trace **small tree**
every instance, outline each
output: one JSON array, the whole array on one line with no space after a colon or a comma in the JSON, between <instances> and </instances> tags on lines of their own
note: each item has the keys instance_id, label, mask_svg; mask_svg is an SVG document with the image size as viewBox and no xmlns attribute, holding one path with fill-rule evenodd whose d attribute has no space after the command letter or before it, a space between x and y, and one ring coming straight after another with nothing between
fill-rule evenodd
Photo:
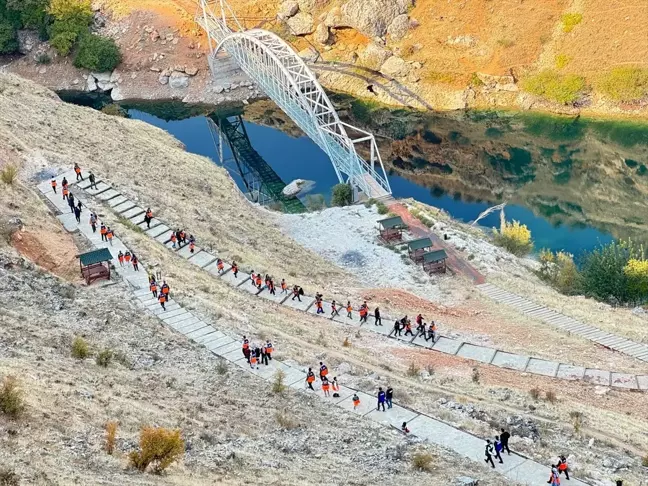
<instances>
[{"instance_id":1,"label":"small tree","mask_svg":"<svg viewBox=\"0 0 648 486\"><path fill-rule=\"evenodd\" d=\"M285 375L284 371L279 369L275 373L274 380L272 386L272 392L276 394L280 394L284 392L286 388L285 381Z\"/></svg>"},{"instance_id":2,"label":"small tree","mask_svg":"<svg viewBox=\"0 0 648 486\"><path fill-rule=\"evenodd\" d=\"M628 289L629 297L634 301L643 301L648 299L648 260L632 258L627 263L624 268L624 273L628 280Z\"/></svg>"},{"instance_id":3,"label":"small tree","mask_svg":"<svg viewBox=\"0 0 648 486\"><path fill-rule=\"evenodd\" d=\"M111 71L121 63L122 57L119 48L114 40L93 34L86 34L81 37L77 54L74 61L76 67L89 69L95 71L104 72Z\"/></svg>"},{"instance_id":4,"label":"small tree","mask_svg":"<svg viewBox=\"0 0 648 486\"><path fill-rule=\"evenodd\" d=\"M15 27L7 20L0 18L0 54L12 54L18 50L18 42Z\"/></svg>"},{"instance_id":5,"label":"small tree","mask_svg":"<svg viewBox=\"0 0 648 486\"><path fill-rule=\"evenodd\" d=\"M348 184L343 184L342 183L335 185L332 189L332 193L331 204L338 207L345 206L352 204L353 200L353 191L352 187Z\"/></svg>"},{"instance_id":6,"label":"small tree","mask_svg":"<svg viewBox=\"0 0 648 486\"><path fill-rule=\"evenodd\" d=\"M531 237L531 233L527 226L517 221L505 222L503 227L499 231L495 230L495 243L517 256L523 256L529 253L533 247L533 243Z\"/></svg>"},{"instance_id":7,"label":"small tree","mask_svg":"<svg viewBox=\"0 0 648 486\"><path fill-rule=\"evenodd\" d=\"M146 471L149 465L153 466L153 471L158 474L162 472L174 462L180 459L184 452L184 443L179 429L173 430L163 428L145 427L141 430L139 443L141 451L137 451L131 452L129 456L131 466L142 472Z\"/></svg>"},{"instance_id":8,"label":"small tree","mask_svg":"<svg viewBox=\"0 0 648 486\"><path fill-rule=\"evenodd\" d=\"M17 167L13 165L8 165L0 171L0 178L2 182L8 185L12 185L15 181L17 177L18 171Z\"/></svg>"},{"instance_id":9,"label":"small tree","mask_svg":"<svg viewBox=\"0 0 648 486\"><path fill-rule=\"evenodd\" d=\"M87 342L81 337L77 336L73 341L71 351L71 357L82 360L88 357L90 353L89 346Z\"/></svg>"},{"instance_id":10,"label":"small tree","mask_svg":"<svg viewBox=\"0 0 648 486\"><path fill-rule=\"evenodd\" d=\"M1 388L0 386L0 412L12 418L18 418L23 413L25 408L23 394L22 390L19 386L18 381L14 376L8 376L4 378Z\"/></svg>"},{"instance_id":11,"label":"small tree","mask_svg":"<svg viewBox=\"0 0 648 486\"><path fill-rule=\"evenodd\" d=\"M106 433L106 440L105 449L108 455L112 455L114 451L116 439L116 434L118 426L118 422L114 421L110 421L105 425Z\"/></svg>"},{"instance_id":12,"label":"small tree","mask_svg":"<svg viewBox=\"0 0 648 486\"><path fill-rule=\"evenodd\" d=\"M103 350L97 354L96 359L96 364L102 367L107 368L109 365L113 357L113 351L109 349L105 349Z\"/></svg>"}]
</instances>

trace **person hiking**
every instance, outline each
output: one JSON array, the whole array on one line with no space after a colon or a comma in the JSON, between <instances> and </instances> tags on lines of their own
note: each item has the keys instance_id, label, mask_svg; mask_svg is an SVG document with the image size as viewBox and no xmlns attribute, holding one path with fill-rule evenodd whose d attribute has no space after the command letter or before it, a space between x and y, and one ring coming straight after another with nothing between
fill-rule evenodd
<instances>
[{"instance_id":1,"label":"person hiking","mask_svg":"<svg viewBox=\"0 0 648 486\"><path fill-rule=\"evenodd\" d=\"M436 340L436 335L437 327L435 321L432 321L429 326L428 331L426 338L426 341L431 339L433 344Z\"/></svg>"},{"instance_id":2,"label":"person hiking","mask_svg":"<svg viewBox=\"0 0 648 486\"><path fill-rule=\"evenodd\" d=\"M407 320L405 324L405 334L403 335L407 336L409 335L414 336L411 325L411 321Z\"/></svg>"},{"instance_id":3,"label":"person hiking","mask_svg":"<svg viewBox=\"0 0 648 486\"><path fill-rule=\"evenodd\" d=\"M233 273L235 278L237 278L238 272L238 266L236 262L234 261L233 260L231 270Z\"/></svg>"},{"instance_id":4,"label":"person hiking","mask_svg":"<svg viewBox=\"0 0 648 486\"><path fill-rule=\"evenodd\" d=\"M250 351L250 356L249 360L250 368L253 369L258 369L258 363L257 365L258 360L256 352L257 348Z\"/></svg>"},{"instance_id":5,"label":"person hiking","mask_svg":"<svg viewBox=\"0 0 648 486\"><path fill-rule=\"evenodd\" d=\"M114 236L114 234L113 229L112 231L110 227L107 227L106 232L106 238L107 240L111 246L113 245L112 240Z\"/></svg>"},{"instance_id":6,"label":"person hiking","mask_svg":"<svg viewBox=\"0 0 648 486\"><path fill-rule=\"evenodd\" d=\"M78 182L79 178L82 182L84 180L81 171L81 169L77 163L74 164L74 170L76 175L76 179Z\"/></svg>"},{"instance_id":7,"label":"person hiking","mask_svg":"<svg viewBox=\"0 0 648 486\"><path fill-rule=\"evenodd\" d=\"M354 411L355 409L356 411L360 404L360 400L357 394L357 393L354 392L352 399L352 400L354 407Z\"/></svg>"},{"instance_id":8,"label":"person hiking","mask_svg":"<svg viewBox=\"0 0 648 486\"><path fill-rule=\"evenodd\" d=\"M88 176L88 177L90 184L89 188L92 189L94 188L96 190L97 188L95 176L91 171Z\"/></svg>"},{"instance_id":9,"label":"person hiking","mask_svg":"<svg viewBox=\"0 0 648 486\"><path fill-rule=\"evenodd\" d=\"M69 189L66 187L68 186L63 186L62 189L62 196L65 201L68 198L69 194Z\"/></svg>"},{"instance_id":10,"label":"person hiking","mask_svg":"<svg viewBox=\"0 0 648 486\"><path fill-rule=\"evenodd\" d=\"M564 455L561 455L559 461L557 465L558 475L559 476L563 473L564 473L567 480L570 480L568 471L569 469L567 459Z\"/></svg>"},{"instance_id":11,"label":"person hiking","mask_svg":"<svg viewBox=\"0 0 648 486\"><path fill-rule=\"evenodd\" d=\"M266 343L265 348L268 360L272 360L272 353L274 352L274 348L270 340L267 340Z\"/></svg>"},{"instance_id":12,"label":"person hiking","mask_svg":"<svg viewBox=\"0 0 648 486\"><path fill-rule=\"evenodd\" d=\"M312 368L309 368L308 371L306 378L306 382L309 388L314 391L313 384L313 383L315 380L315 376L312 370Z\"/></svg>"},{"instance_id":13,"label":"person hiking","mask_svg":"<svg viewBox=\"0 0 648 486\"><path fill-rule=\"evenodd\" d=\"M268 358L268 352L266 344L262 344L261 349L261 363L267 366L269 365Z\"/></svg>"},{"instance_id":14,"label":"person hiking","mask_svg":"<svg viewBox=\"0 0 648 486\"><path fill-rule=\"evenodd\" d=\"M107 237L106 236L107 230L106 226L102 223L100 227L101 241L107 241Z\"/></svg>"},{"instance_id":15,"label":"person hiking","mask_svg":"<svg viewBox=\"0 0 648 486\"><path fill-rule=\"evenodd\" d=\"M498 459L500 464L504 464L501 456L502 446L502 445L500 441L499 436L495 436L495 439L493 444L495 453L495 457Z\"/></svg>"},{"instance_id":16,"label":"person hiking","mask_svg":"<svg viewBox=\"0 0 648 486\"><path fill-rule=\"evenodd\" d=\"M331 319L336 316L339 316L339 312L337 308L337 304L335 300L333 300L331 304Z\"/></svg>"},{"instance_id":17,"label":"person hiking","mask_svg":"<svg viewBox=\"0 0 648 486\"><path fill-rule=\"evenodd\" d=\"M262 278L260 274L257 274L255 281L255 284L254 284L259 291L262 287L262 282L263 284Z\"/></svg>"},{"instance_id":18,"label":"person hiking","mask_svg":"<svg viewBox=\"0 0 648 486\"><path fill-rule=\"evenodd\" d=\"M253 351L256 358L256 362L257 366L256 369L260 369L258 368L258 364L259 364L261 359L262 351L260 346L255 346Z\"/></svg>"},{"instance_id":19,"label":"person hiking","mask_svg":"<svg viewBox=\"0 0 648 486\"><path fill-rule=\"evenodd\" d=\"M507 452L509 456L511 453L509 448L508 443L510 437L510 433L504 429L502 427L500 436L500 440L502 444L502 450Z\"/></svg>"},{"instance_id":20,"label":"person hiking","mask_svg":"<svg viewBox=\"0 0 648 486\"><path fill-rule=\"evenodd\" d=\"M76 207L73 208L75 209L73 209L75 217L78 223L80 224L81 219L81 212L80 208Z\"/></svg>"},{"instance_id":21,"label":"person hiking","mask_svg":"<svg viewBox=\"0 0 648 486\"><path fill-rule=\"evenodd\" d=\"M68 204L70 208L72 213L74 212L75 200L75 198L73 194L71 192L68 196Z\"/></svg>"},{"instance_id":22,"label":"person hiking","mask_svg":"<svg viewBox=\"0 0 648 486\"><path fill-rule=\"evenodd\" d=\"M282 279L280 284L282 291L281 289L281 294L286 294L288 293L287 289L287 285L285 281L285 279Z\"/></svg>"},{"instance_id":23,"label":"person hiking","mask_svg":"<svg viewBox=\"0 0 648 486\"><path fill-rule=\"evenodd\" d=\"M296 297L300 303L301 301L299 290L299 287L296 285L294 285L293 290L293 296L291 300L295 301L294 300Z\"/></svg>"},{"instance_id":24,"label":"person hiking","mask_svg":"<svg viewBox=\"0 0 648 486\"><path fill-rule=\"evenodd\" d=\"M164 312L165 310L166 312L165 301L166 303L166 298L165 294L161 293L160 293L158 297L158 300Z\"/></svg>"},{"instance_id":25,"label":"person hiking","mask_svg":"<svg viewBox=\"0 0 648 486\"><path fill-rule=\"evenodd\" d=\"M249 341L246 336L243 336L242 347L242 352L248 363L250 362L250 350Z\"/></svg>"},{"instance_id":26,"label":"person hiking","mask_svg":"<svg viewBox=\"0 0 648 486\"><path fill-rule=\"evenodd\" d=\"M150 207L146 209L144 220L147 225L147 229L150 229L150 224L152 220L153 216L153 214L150 208Z\"/></svg>"},{"instance_id":27,"label":"person hiking","mask_svg":"<svg viewBox=\"0 0 648 486\"><path fill-rule=\"evenodd\" d=\"M130 251L127 250L124 255L124 260L126 264L126 265L130 265L131 259L131 255Z\"/></svg>"},{"instance_id":28,"label":"person hiking","mask_svg":"<svg viewBox=\"0 0 648 486\"><path fill-rule=\"evenodd\" d=\"M77 204L76 207L80 210L78 211L82 212L82 204L80 200L77 200Z\"/></svg>"},{"instance_id":29,"label":"person hiking","mask_svg":"<svg viewBox=\"0 0 648 486\"><path fill-rule=\"evenodd\" d=\"M257 285L256 284L256 278L257 276L254 270L251 270L250 275L250 281L253 286Z\"/></svg>"},{"instance_id":30,"label":"person hiking","mask_svg":"<svg viewBox=\"0 0 648 486\"><path fill-rule=\"evenodd\" d=\"M359 308L360 322L361 324L367 322L368 313L368 309L365 303Z\"/></svg>"},{"instance_id":31,"label":"person hiking","mask_svg":"<svg viewBox=\"0 0 648 486\"><path fill-rule=\"evenodd\" d=\"M393 388L389 385L386 391L385 397L388 409L391 409L393 405L392 403L393 397Z\"/></svg>"},{"instance_id":32,"label":"person hiking","mask_svg":"<svg viewBox=\"0 0 648 486\"><path fill-rule=\"evenodd\" d=\"M55 178L53 177L52 176L51 182L51 186L54 193L56 194L57 192L56 187L57 189L57 183Z\"/></svg>"},{"instance_id":33,"label":"person hiking","mask_svg":"<svg viewBox=\"0 0 648 486\"><path fill-rule=\"evenodd\" d=\"M316 314L323 314L324 312L322 302L321 300L316 300Z\"/></svg>"},{"instance_id":34,"label":"person hiking","mask_svg":"<svg viewBox=\"0 0 648 486\"><path fill-rule=\"evenodd\" d=\"M383 387L379 387L379 390L377 398L378 402L377 403L377 410L381 410L380 409L382 405L382 412L386 411L385 409L385 405L386 395L382 388Z\"/></svg>"},{"instance_id":35,"label":"person hiking","mask_svg":"<svg viewBox=\"0 0 648 486\"><path fill-rule=\"evenodd\" d=\"M122 266L123 268L124 256L124 255L121 250L120 250L118 254L118 259L120 266ZM154 297L157 297L155 294Z\"/></svg>"},{"instance_id":36,"label":"person hiking","mask_svg":"<svg viewBox=\"0 0 648 486\"><path fill-rule=\"evenodd\" d=\"M320 362L320 372L319 370L320 375L320 379L322 380L327 376L328 372L328 368L322 363L324 362Z\"/></svg>"},{"instance_id":37,"label":"person hiking","mask_svg":"<svg viewBox=\"0 0 648 486\"><path fill-rule=\"evenodd\" d=\"M158 294L157 286L157 282L154 280L153 279L150 283L150 291L151 291L154 298L157 298Z\"/></svg>"},{"instance_id":38,"label":"person hiking","mask_svg":"<svg viewBox=\"0 0 648 486\"><path fill-rule=\"evenodd\" d=\"M330 384L327 377L325 375L322 379L322 390L324 394L325 397L330 397L330 391L329 393L330 388Z\"/></svg>"},{"instance_id":39,"label":"person hiking","mask_svg":"<svg viewBox=\"0 0 648 486\"><path fill-rule=\"evenodd\" d=\"M380 311L378 307L376 307L374 311L374 320L375 318L374 324L377 326L382 326Z\"/></svg>"},{"instance_id":40,"label":"person hiking","mask_svg":"<svg viewBox=\"0 0 648 486\"><path fill-rule=\"evenodd\" d=\"M495 465L493 461L492 456L493 452L494 452L492 443L491 443L490 439L487 439L485 449L485 462L491 464L492 468L495 468Z\"/></svg>"},{"instance_id":41,"label":"person hiking","mask_svg":"<svg viewBox=\"0 0 648 486\"><path fill-rule=\"evenodd\" d=\"M96 233L97 218L95 214L93 213L91 213L89 221L89 223L92 229L93 233Z\"/></svg>"},{"instance_id":42,"label":"person hiking","mask_svg":"<svg viewBox=\"0 0 648 486\"><path fill-rule=\"evenodd\" d=\"M176 233L172 232L170 236L170 240L172 245L172 249L176 249L177 239Z\"/></svg>"},{"instance_id":43,"label":"person hiking","mask_svg":"<svg viewBox=\"0 0 648 486\"><path fill-rule=\"evenodd\" d=\"M410 431L408 427L406 422L403 422L401 427L401 431L405 434L408 434Z\"/></svg>"},{"instance_id":44,"label":"person hiking","mask_svg":"<svg viewBox=\"0 0 648 486\"><path fill-rule=\"evenodd\" d=\"M557 466L552 464L551 468L550 479L546 482L552 486L560 486L560 477L559 472L557 468Z\"/></svg>"},{"instance_id":45,"label":"person hiking","mask_svg":"<svg viewBox=\"0 0 648 486\"><path fill-rule=\"evenodd\" d=\"M275 286L273 280L270 278L267 285L270 293L272 295L276 295Z\"/></svg>"},{"instance_id":46,"label":"person hiking","mask_svg":"<svg viewBox=\"0 0 648 486\"><path fill-rule=\"evenodd\" d=\"M347 318L352 319L352 311L353 309L351 305L350 301L348 301L346 307L347 314Z\"/></svg>"},{"instance_id":47,"label":"person hiking","mask_svg":"<svg viewBox=\"0 0 648 486\"><path fill-rule=\"evenodd\" d=\"M139 271L138 263L139 263L137 256L133 253L132 258L132 263L134 271Z\"/></svg>"},{"instance_id":48,"label":"person hiking","mask_svg":"<svg viewBox=\"0 0 648 486\"><path fill-rule=\"evenodd\" d=\"M418 314L416 318L417 329L417 333L421 333L421 330L424 329L424 319L422 315L420 314Z\"/></svg>"},{"instance_id":49,"label":"person hiking","mask_svg":"<svg viewBox=\"0 0 648 486\"><path fill-rule=\"evenodd\" d=\"M394 337L399 336L401 336L402 329L401 324L402 323L398 320L396 320L394 324Z\"/></svg>"},{"instance_id":50,"label":"person hiking","mask_svg":"<svg viewBox=\"0 0 648 486\"><path fill-rule=\"evenodd\" d=\"M338 382L337 377L333 377L333 379L331 382L331 386L335 397L335 392L339 392L339 386Z\"/></svg>"},{"instance_id":51,"label":"person hiking","mask_svg":"<svg viewBox=\"0 0 648 486\"><path fill-rule=\"evenodd\" d=\"M164 280L160 290L164 295L168 297L170 293L170 287Z\"/></svg>"},{"instance_id":52,"label":"person hiking","mask_svg":"<svg viewBox=\"0 0 648 486\"><path fill-rule=\"evenodd\" d=\"M224 267L224 263L221 258L217 258L217 270L219 275L223 273Z\"/></svg>"}]
</instances>

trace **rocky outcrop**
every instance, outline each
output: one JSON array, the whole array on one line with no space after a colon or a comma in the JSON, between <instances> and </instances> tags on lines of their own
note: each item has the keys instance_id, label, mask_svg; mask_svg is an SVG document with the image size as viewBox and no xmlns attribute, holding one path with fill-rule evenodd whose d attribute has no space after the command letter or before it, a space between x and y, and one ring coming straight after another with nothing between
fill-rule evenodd
<instances>
[{"instance_id":1,"label":"rocky outcrop","mask_svg":"<svg viewBox=\"0 0 648 486\"><path fill-rule=\"evenodd\" d=\"M342 6L341 11L345 20L352 27L370 37L383 37L387 33L387 29L394 20L398 16L406 13L412 2L408 0L350 0Z\"/></svg>"},{"instance_id":2,"label":"rocky outcrop","mask_svg":"<svg viewBox=\"0 0 648 486\"><path fill-rule=\"evenodd\" d=\"M331 35L328 27L324 23L320 23L317 27L315 31L314 37L315 41L323 45L329 44L331 40Z\"/></svg>"},{"instance_id":3,"label":"rocky outcrop","mask_svg":"<svg viewBox=\"0 0 648 486\"><path fill-rule=\"evenodd\" d=\"M309 13L300 12L295 15L287 20L286 22L288 25L292 34L297 35L306 35L310 34L314 31L314 27L313 18Z\"/></svg>"},{"instance_id":4,"label":"rocky outcrop","mask_svg":"<svg viewBox=\"0 0 648 486\"><path fill-rule=\"evenodd\" d=\"M398 41L405 37L409 31L410 25L410 21L408 15L402 14L394 18L387 30L387 33L392 41Z\"/></svg>"},{"instance_id":5,"label":"rocky outcrop","mask_svg":"<svg viewBox=\"0 0 648 486\"><path fill-rule=\"evenodd\" d=\"M386 60L380 68L380 72L387 76L394 77L402 77L406 76L410 71L410 66L401 58L397 56L392 56Z\"/></svg>"},{"instance_id":6,"label":"rocky outcrop","mask_svg":"<svg viewBox=\"0 0 648 486\"><path fill-rule=\"evenodd\" d=\"M344 16L340 7L334 7L327 13L323 21L326 26L330 28L337 28L350 27L351 25L345 20Z\"/></svg>"},{"instance_id":7,"label":"rocky outcrop","mask_svg":"<svg viewBox=\"0 0 648 486\"><path fill-rule=\"evenodd\" d=\"M392 52L379 44L374 43L370 43L360 55L358 61L363 66L375 70L380 70L381 66L392 56Z\"/></svg>"},{"instance_id":8,"label":"rocky outcrop","mask_svg":"<svg viewBox=\"0 0 648 486\"><path fill-rule=\"evenodd\" d=\"M174 89L183 89L188 87L190 83L189 76L183 73L178 71L173 71L169 77L168 82L169 86Z\"/></svg>"},{"instance_id":9,"label":"rocky outcrop","mask_svg":"<svg viewBox=\"0 0 648 486\"><path fill-rule=\"evenodd\" d=\"M297 1L293 0L287 0L280 5L277 15L278 19L285 20L297 14L299 10L299 5Z\"/></svg>"},{"instance_id":10,"label":"rocky outcrop","mask_svg":"<svg viewBox=\"0 0 648 486\"><path fill-rule=\"evenodd\" d=\"M307 12L305 13L313 12L311 11L315 8L317 1L318 0L298 0L299 10L302 12Z\"/></svg>"},{"instance_id":11,"label":"rocky outcrop","mask_svg":"<svg viewBox=\"0 0 648 486\"><path fill-rule=\"evenodd\" d=\"M310 46L305 49L299 52L298 54L300 58L307 62L314 62L318 59L319 55L319 54L315 48L314 50L314 48Z\"/></svg>"}]
</instances>

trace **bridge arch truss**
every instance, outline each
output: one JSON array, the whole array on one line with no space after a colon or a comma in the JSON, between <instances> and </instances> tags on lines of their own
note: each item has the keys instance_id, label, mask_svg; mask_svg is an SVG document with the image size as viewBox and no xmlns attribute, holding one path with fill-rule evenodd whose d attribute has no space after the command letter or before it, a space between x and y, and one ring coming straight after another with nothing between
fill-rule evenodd
<instances>
[{"instance_id":1,"label":"bridge arch truss","mask_svg":"<svg viewBox=\"0 0 648 486\"><path fill-rule=\"evenodd\" d=\"M274 33L261 29L243 29L228 4L223 0L210 1L201 0L201 10L196 20L208 34L211 52L210 65L214 70L214 60L217 53L223 50L236 61L239 66L329 157L340 182L350 183L356 190L361 190L367 197L378 198L390 195L391 189L374 136L370 133L341 121L334 107L313 73L299 56L287 43ZM367 161L357 151L362 150L367 155ZM237 30L232 30L228 24L228 18L230 23Z\"/></svg>"}]
</instances>

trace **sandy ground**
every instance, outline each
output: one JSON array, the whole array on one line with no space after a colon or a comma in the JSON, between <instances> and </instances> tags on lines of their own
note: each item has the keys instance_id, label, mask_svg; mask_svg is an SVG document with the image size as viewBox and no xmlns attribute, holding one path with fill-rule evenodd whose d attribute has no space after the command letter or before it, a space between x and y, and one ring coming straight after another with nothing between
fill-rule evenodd
<instances>
[{"instance_id":1,"label":"sandy ground","mask_svg":"<svg viewBox=\"0 0 648 486\"><path fill-rule=\"evenodd\" d=\"M648 402L642 394L565 382L488 367L478 367L478 383L473 382L473 362L414 349L367 332L353 330L258 299L232 288L176 256L141 233L115 222L114 229L144 262L160 269L172 288L174 300L234 334L273 338L279 357L307 366L324 359L342 380L371 393L388 382L397 390L398 399L476 433L494 435L500 426L519 422L518 415L541 432L528 438L527 425L516 430L515 447L546 463L559 449L572 455L577 474L611 479L619 469L629 480L642 474L637 456L646 449ZM279 226L241 197L224 171L202 157L187 154L177 141L162 131L137 121L112 118L83 108L63 104L32 83L0 75L0 140L22 165L21 178L32 180L37 173L71 167L73 160L101 175L105 175L128 196L136 198L172 223L185 226L197 237L199 246L208 242L227 258L233 257L279 277L288 275L311 292L322 289L327 296L346 289L353 300L370 293L377 300L387 296L388 287L368 286L355 274L355 267L341 268L282 233ZM84 319L73 332L90 332L85 326L98 326L90 338L108 346L111 328L126 330L132 338L117 335L112 342L120 350L125 341L143 364L161 361L152 357L169 354L169 366L185 386L176 396L185 397L206 388L220 390L218 385L193 376L182 363L188 352L173 343L146 338L146 319L138 319L133 331L133 315L122 312L107 289L106 304L97 304L98 316L114 308L116 314L95 324ZM145 404L158 394L169 369L163 368L162 373L136 382L146 390L124 392L122 398L134 401L135 410L146 410L136 417L156 417ZM24 212L37 215L25 229L31 231L48 221L45 208L32 191L23 189ZM244 391L222 419L254 424L264 412L250 407L254 419L249 420L243 404L255 391ZM159 423L181 423L175 410L195 414L184 398L172 403L158 402L169 415ZM461 304L464 300L453 298L457 305L447 308L449 324L482 309ZM531 399L528 391L535 387L558 394L555 403ZM395 289L388 304L398 309L399 298L420 299L410 292ZM471 291L458 278L445 287L463 296ZM582 428L574 430L569 413L580 410L585 416ZM75 315L63 313L61 326L76 326ZM34 359L28 357L17 366L19 372L33 365ZM37 305L30 315L37 324L44 313ZM92 302L92 296L79 289L80 304ZM15 339L25 339L18 324L11 324ZM101 218L116 221L106 208L99 210ZM413 362L421 371L412 377L406 372ZM324 461L316 461L317 474L324 474ZM55 363L57 368L69 374L69 365ZM137 426L129 425L128 434L132 441ZM466 328L474 332L475 324L466 320ZM18 322L31 320L8 313ZM200 364L213 379L208 363ZM74 419L83 431L85 419ZM527 349L533 351L537 344L529 341ZM205 398L195 398L207 410ZM17 290L29 299L30 291ZM341 237L339 232L331 234L331 240ZM232 441L242 440L232 431ZM352 347L342 346L347 337ZM104 290L93 298L102 300ZM47 331L34 323L35 330ZM603 466L604 458L614 461ZM71 309L74 301L63 303ZM316 421L305 416L304 423ZM66 389L73 397L76 389Z\"/></svg>"}]
</instances>

